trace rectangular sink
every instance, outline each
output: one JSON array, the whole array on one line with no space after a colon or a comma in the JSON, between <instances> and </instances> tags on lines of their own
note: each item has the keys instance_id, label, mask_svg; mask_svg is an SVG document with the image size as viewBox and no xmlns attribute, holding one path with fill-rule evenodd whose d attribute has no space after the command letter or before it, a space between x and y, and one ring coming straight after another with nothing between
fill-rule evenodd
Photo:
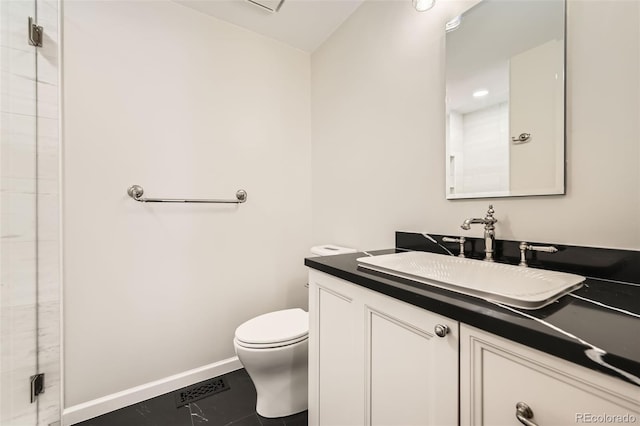
<instances>
[{"instance_id":1,"label":"rectangular sink","mask_svg":"<svg viewBox=\"0 0 640 426\"><path fill-rule=\"evenodd\" d=\"M538 309L553 302L562 296L582 286L585 278L579 275L470 259L424 252L406 252L394 254L357 258L358 265L363 268L468 295L498 302L507 305L524 309Z\"/></svg>"}]
</instances>

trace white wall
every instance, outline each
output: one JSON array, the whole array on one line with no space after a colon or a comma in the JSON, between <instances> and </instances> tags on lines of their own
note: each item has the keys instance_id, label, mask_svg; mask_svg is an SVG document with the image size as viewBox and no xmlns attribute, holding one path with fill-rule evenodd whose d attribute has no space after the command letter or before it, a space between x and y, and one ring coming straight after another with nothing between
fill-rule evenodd
<instances>
[{"instance_id":1,"label":"white wall","mask_svg":"<svg viewBox=\"0 0 640 426\"><path fill-rule=\"evenodd\" d=\"M313 236L314 242L331 241L365 249L392 247L396 229L458 235L482 236L481 226L466 232L459 227L464 218L483 216L490 202L496 209L497 238L640 249L639 106L639 2L570 0L568 4L567 101L567 194L561 196L445 201L444 34L444 23L471 5L466 2L439 2L429 13L417 13L405 2L365 2L312 57Z\"/></svg>"},{"instance_id":2,"label":"white wall","mask_svg":"<svg viewBox=\"0 0 640 426\"><path fill-rule=\"evenodd\" d=\"M306 304L306 271L301 262L311 244L330 242L367 249L392 247L395 230L410 230L458 235L463 218L483 215L490 201L496 208L498 238L640 249L639 101L639 5L635 2L569 2L567 196L445 201L444 32L444 23L474 2L440 2L429 13L415 13L410 3L367 1L310 59L307 54L166 1L142 2L65 2L64 109L65 407L233 356L231 341L234 328L245 319L269 310ZM240 206L166 205L134 203L124 192L134 182L144 186L148 196L183 197L231 197L237 188L247 189L250 201ZM478 227L466 234L480 236Z\"/></svg>"},{"instance_id":3,"label":"white wall","mask_svg":"<svg viewBox=\"0 0 640 426\"><path fill-rule=\"evenodd\" d=\"M510 73L509 134L507 147L510 158L510 189L512 194L516 194L561 192L564 174L559 172L564 161L564 84L563 80L564 40L552 40L516 55L510 58ZM531 134L529 142L517 144L511 142L511 138L516 138L523 133Z\"/></svg>"},{"instance_id":4,"label":"white wall","mask_svg":"<svg viewBox=\"0 0 640 426\"><path fill-rule=\"evenodd\" d=\"M306 306L306 268L302 265L311 243L309 55L279 43L167 1L139 2L69 1L64 4L64 286L65 407L70 406L233 356L232 336L237 325L258 314L287 307ZM141 184L149 197L233 198L237 188L248 190L248 201L242 205L146 204L135 202L125 194L131 184Z\"/></svg>"}]
</instances>

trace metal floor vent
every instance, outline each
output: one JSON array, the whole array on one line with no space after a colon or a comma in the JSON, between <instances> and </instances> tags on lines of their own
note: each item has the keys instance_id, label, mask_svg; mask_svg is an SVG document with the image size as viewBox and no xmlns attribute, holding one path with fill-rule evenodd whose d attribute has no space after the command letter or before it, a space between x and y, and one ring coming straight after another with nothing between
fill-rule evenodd
<instances>
[{"instance_id":1,"label":"metal floor vent","mask_svg":"<svg viewBox=\"0 0 640 426\"><path fill-rule=\"evenodd\" d=\"M223 391L229 390L230 388L225 379L221 377L218 377L192 385L176 391L175 398L176 406L180 407Z\"/></svg>"}]
</instances>

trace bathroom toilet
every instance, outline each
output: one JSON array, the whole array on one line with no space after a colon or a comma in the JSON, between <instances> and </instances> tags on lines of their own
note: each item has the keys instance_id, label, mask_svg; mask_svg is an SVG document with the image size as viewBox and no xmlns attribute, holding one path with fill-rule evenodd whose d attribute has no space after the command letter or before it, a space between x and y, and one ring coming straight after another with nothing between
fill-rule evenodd
<instances>
[{"instance_id":1,"label":"bathroom toilet","mask_svg":"<svg viewBox=\"0 0 640 426\"><path fill-rule=\"evenodd\" d=\"M237 356L252 380L257 392L256 412L263 417L271 418L288 416L307 410L308 406L308 313L300 308L294 308L263 314L247 321L239 326L235 331L234 346ZM356 252L355 249L328 244L311 248L311 253L317 256L336 255Z\"/></svg>"},{"instance_id":2,"label":"bathroom toilet","mask_svg":"<svg viewBox=\"0 0 640 426\"><path fill-rule=\"evenodd\" d=\"M235 331L234 346L236 354L255 385L257 396L256 412L266 418L284 417L304 411L308 408L308 313L300 308L294 308L260 315L241 324Z\"/></svg>"}]
</instances>

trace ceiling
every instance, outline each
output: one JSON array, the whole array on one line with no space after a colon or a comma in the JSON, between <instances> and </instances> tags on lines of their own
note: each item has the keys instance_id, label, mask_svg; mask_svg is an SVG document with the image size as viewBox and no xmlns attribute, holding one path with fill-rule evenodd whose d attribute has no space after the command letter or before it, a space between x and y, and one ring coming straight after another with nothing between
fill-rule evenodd
<instances>
[{"instance_id":1,"label":"ceiling","mask_svg":"<svg viewBox=\"0 0 640 426\"><path fill-rule=\"evenodd\" d=\"M266 36L307 52L312 52L317 48L360 6L364 0L285 0L281 6L278 12L274 13L253 4L246 0L173 0L177 3Z\"/></svg>"}]
</instances>

